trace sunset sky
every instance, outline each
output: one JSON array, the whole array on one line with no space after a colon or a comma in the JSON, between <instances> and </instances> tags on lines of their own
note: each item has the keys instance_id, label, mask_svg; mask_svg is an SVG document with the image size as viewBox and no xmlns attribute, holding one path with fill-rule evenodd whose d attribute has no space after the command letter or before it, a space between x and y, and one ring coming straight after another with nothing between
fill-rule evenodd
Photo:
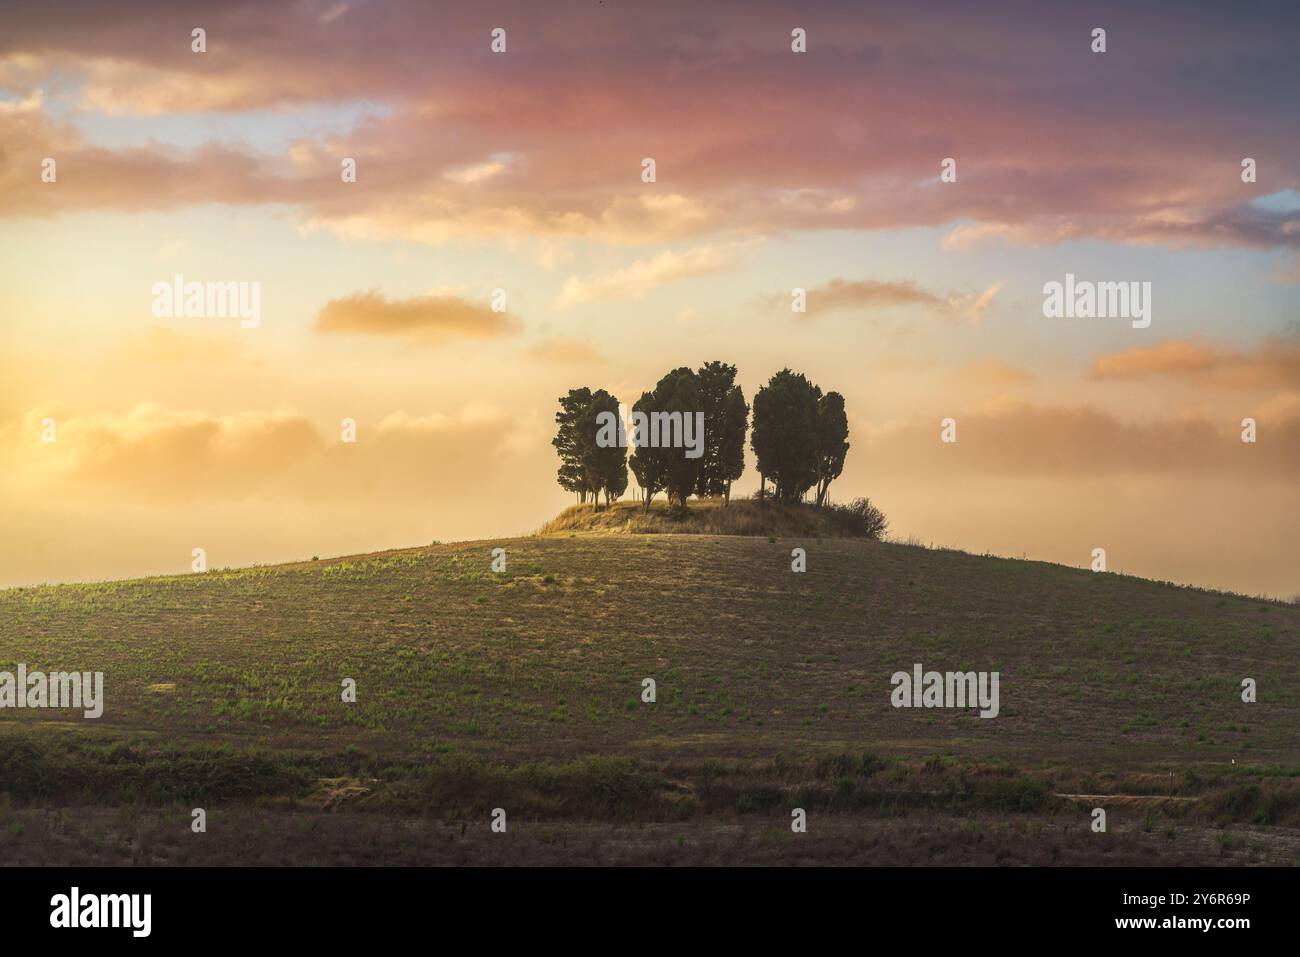
<instances>
[{"instance_id":1,"label":"sunset sky","mask_svg":"<svg viewBox=\"0 0 1300 957\"><path fill-rule=\"evenodd\" d=\"M573 500L555 484L555 399L575 385L607 389L629 404L669 369L720 358L736 365L747 397L785 365L846 396L851 448L834 500L867 495L888 514L895 537L1082 566L1103 546L1111 570L1256 594L1300 594L1300 9L1296 4L816 3L480 3L258 2L6 3L0 11L0 586L188 571L195 546L217 567L529 533ZM1151 282L1153 321L1045 318L1042 287L1070 273L1087 280ZM238 318L154 318L152 286L180 274L188 280L261 282L261 324L242 329ZM957 443L939 442L942 418L957 420ZM1242 418L1258 420L1258 442L1240 441ZM340 442L342 418L357 420L357 443ZM807 289L807 313L790 311L794 287ZM807 30L807 53L791 52L793 28ZM944 158L956 159L957 182L939 182ZM489 49L494 27L506 29L506 53ZM345 157L357 160L357 183L340 180ZM193 28L206 30L207 52L191 52ZM1242 159L1256 160L1257 182L1242 182ZM505 313L488 308L494 288L506 290ZM1106 29L1106 53L1091 52L1095 27ZM644 157L656 160L656 182L641 181ZM41 181L44 158L57 161L56 182ZM757 488L751 456L739 493Z\"/></svg>"}]
</instances>

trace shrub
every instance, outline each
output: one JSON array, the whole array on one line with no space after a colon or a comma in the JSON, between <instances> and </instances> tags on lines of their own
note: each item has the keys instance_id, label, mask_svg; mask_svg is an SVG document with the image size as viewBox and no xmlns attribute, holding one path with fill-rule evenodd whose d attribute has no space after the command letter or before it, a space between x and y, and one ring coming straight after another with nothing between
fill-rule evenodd
<instances>
[{"instance_id":1,"label":"shrub","mask_svg":"<svg viewBox=\"0 0 1300 957\"><path fill-rule=\"evenodd\" d=\"M888 521L884 513L867 499L860 497L845 505L834 504L830 506L831 515L836 522L852 534L880 541L887 531Z\"/></svg>"}]
</instances>

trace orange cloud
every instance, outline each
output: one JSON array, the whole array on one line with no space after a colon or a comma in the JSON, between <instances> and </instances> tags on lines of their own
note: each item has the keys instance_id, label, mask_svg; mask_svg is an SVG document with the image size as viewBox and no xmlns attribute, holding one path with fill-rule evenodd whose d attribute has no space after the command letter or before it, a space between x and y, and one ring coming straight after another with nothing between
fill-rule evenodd
<instances>
[{"instance_id":1,"label":"orange cloud","mask_svg":"<svg viewBox=\"0 0 1300 957\"><path fill-rule=\"evenodd\" d=\"M1006 388L1033 383L1037 378L1034 374L1012 366L1000 360L989 358L970 362L957 369L955 377L961 384L981 388Z\"/></svg>"},{"instance_id":2,"label":"orange cloud","mask_svg":"<svg viewBox=\"0 0 1300 957\"><path fill-rule=\"evenodd\" d=\"M1094 358L1090 374L1092 378L1102 380L1133 380L1159 376L1182 378L1223 387L1300 386L1300 341L1295 339L1271 338L1253 352L1245 352L1231 346L1193 339L1170 339L1152 346L1135 348Z\"/></svg>"},{"instance_id":3,"label":"orange cloud","mask_svg":"<svg viewBox=\"0 0 1300 957\"><path fill-rule=\"evenodd\" d=\"M0 585L190 571L191 549L205 547L211 567L304 559L312 555L351 554L383 548L528 531L570 500L554 483L554 451L546 440L551 424L538 415L479 408L416 416L400 413L357 421L356 443L341 442L339 419L313 420L291 409L220 415L147 403L122 413L62 414L55 443L40 442L42 412L0 425L0 523L7 547L0 549Z\"/></svg>"},{"instance_id":4,"label":"orange cloud","mask_svg":"<svg viewBox=\"0 0 1300 957\"><path fill-rule=\"evenodd\" d=\"M1041 407L1018 401L1002 401L974 413L955 412L957 442L942 443L940 420L911 422L887 429L856 428L863 438L854 440L873 474L988 475L1012 477L1046 476L1067 479L1099 476L1220 474L1240 479L1294 482L1300 474L1300 407L1274 403L1271 416L1258 412L1259 440L1255 445L1241 442L1240 415L1225 415L1221 422L1195 417L1132 423L1095 409Z\"/></svg>"},{"instance_id":5,"label":"orange cloud","mask_svg":"<svg viewBox=\"0 0 1300 957\"><path fill-rule=\"evenodd\" d=\"M979 323L1003 284L998 283L977 294L950 293L942 296L924 289L913 280L891 281L863 280L858 281L835 278L820 287L808 290L806 319L825 312L856 310L877 310L898 307L916 306L948 319ZM766 298L772 303L788 303L788 296L774 294Z\"/></svg>"},{"instance_id":6,"label":"orange cloud","mask_svg":"<svg viewBox=\"0 0 1300 957\"><path fill-rule=\"evenodd\" d=\"M6 481L14 485L56 490L59 499L74 502L170 503L254 500L296 503L363 500L377 495L390 502L420 503L434 490L447 500L474 500L480 482L467 482L465 469L472 466L476 475L492 474L505 487L518 478L510 474L522 456L544 457L546 424L535 418L523 421L492 408L468 407L457 412L414 416L397 411L376 422L357 421L355 443L342 441L341 431L327 432L306 416L289 409L221 415L143 403L126 412L71 415L59 418L55 443L40 442L42 415L35 412L0 430L0 461L6 462Z\"/></svg>"},{"instance_id":7,"label":"orange cloud","mask_svg":"<svg viewBox=\"0 0 1300 957\"><path fill-rule=\"evenodd\" d=\"M608 360L600 352L587 343L574 339L558 338L537 343L528 349L529 356L540 361L561 365L590 365L605 364Z\"/></svg>"},{"instance_id":8,"label":"orange cloud","mask_svg":"<svg viewBox=\"0 0 1300 957\"><path fill-rule=\"evenodd\" d=\"M395 338L417 345L441 345L460 339L493 339L512 334L518 330L520 323L508 314L454 296L429 296L390 301L375 290L328 302L321 310L313 327L316 331L328 333L348 333Z\"/></svg>"}]
</instances>

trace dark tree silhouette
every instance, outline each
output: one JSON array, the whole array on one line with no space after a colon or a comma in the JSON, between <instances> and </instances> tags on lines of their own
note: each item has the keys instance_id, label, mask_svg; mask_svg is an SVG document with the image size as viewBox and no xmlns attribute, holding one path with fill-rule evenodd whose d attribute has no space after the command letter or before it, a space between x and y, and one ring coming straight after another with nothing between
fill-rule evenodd
<instances>
[{"instance_id":1,"label":"dark tree silhouette","mask_svg":"<svg viewBox=\"0 0 1300 957\"><path fill-rule=\"evenodd\" d=\"M764 495L768 479L774 483L774 497L781 502L798 502L817 481L817 424L821 391L801 374L794 373L787 368L775 374L766 386L760 388L754 399L754 417L751 439L760 475L760 498Z\"/></svg>"},{"instance_id":2,"label":"dark tree silhouette","mask_svg":"<svg viewBox=\"0 0 1300 957\"><path fill-rule=\"evenodd\" d=\"M629 466L642 490L642 499L647 513L653 496L664 487L666 476L666 461L663 449L641 446L637 446L629 459ZM653 392L644 392L633 406L633 414L641 413L648 417L655 409L655 398Z\"/></svg>"},{"instance_id":3,"label":"dark tree silhouette","mask_svg":"<svg viewBox=\"0 0 1300 957\"><path fill-rule=\"evenodd\" d=\"M557 433L552 442L561 460L557 475L560 486L576 493L580 503L585 503L589 496L595 506L599 506L600 495L604 491L607 504L624 493L628 483L626 472L626 447L615 441L604 448L596 441L601 428L598 418L602 412L611 414L617 423L618 399L603 389L593 394L589 388L573 389L559 400L560 408L556 415Z\"/></svg>"},{"instance_id":4,"label":"dark tree silhouette","mask_svg":"<svg viewBox=\"0 0 1300 957\"><path fill-rule=\"evenodd\" d=\"M605 474L605 483L604 488L607 504L616 501L626 493L629 483L627 467L627 453L626 448L620 448L619 466L612 471Z\"/></svg>"},{"instance_id":5,"label":"dark tree silhouette","mask_svg":"<svg viewBox=\"0 0 1300 957\"><path fill-rule=\"evenodd\" d=\"M850 444L847 442L848 426L843 397L838 392L830 392L820 398L818 403L815 462L816 482L816 503L819 507L825 504L828 489L831 482L841 474Z\"/></svg>"},{"instance_id":6,"label":"dark tree silhouette","mask_svg":"<svg viewBox=\"0 0 1300 957\"><path fill-rule=\"evenodd\" d=\"M585 502L590 489L582 459L584 448L580 426L581 417L593 400L590 388L582 387L571 391L558 399L560 410L556 413L557 433L552 442L561 460L557 475L560 487L576 493L580 502Z\"/></svg>"},{"instance_id":7,"label":"dark tree silhouette","mask_svg":"<svg viewBox=\"0 0 1300 957\"><path fill-rule=\"evenodd\" d=\"M724 503L729 504L732 482L740 478L744 470L744 446L748 426L749 406L745 401L742 389L737 385L728 390L722 436L719 451L719 463L721 478L725 482L724 493Z\"/></svg>"},{"instance_id":8,"label":"dark tree silhouette","mask_svg":"<svg viewBox=\"0 0 1300 957\"><path fill-rule=\"evenodd\" d=\"M618 418L618 399L603 389L593 394L591 402L581 416L580 434L584 442L581 462L587 486L593 490L593 502L598 508L600 494L604 492L607 505L615 498L625 492L628 483L626 471L627 463L625 442L620 442L621 425ZM597 440L602 434L602 428L606 438L613 439L603 445ZM601 423L612 423L612 427L606 427Z\"/></svg>"},{"instance_id":9,"label":"dark tree silhouette","mask_svg":"<svg viewBox=\"0 0 1300 957\"><path fill-rule=\"evenodd\" d=\"M693 421L697 412L702 412L697 377L692 369L681 367L667 374L656 388L657 393L661 386L667 385L667 395L663 410L669 413L681 413L683 426L688 415ZM672 447L667 449L668 468L665 487L670 504L675 501L682 507L686 507L687 498L695 491L703 457L689 458L685 447ZM697 436L697 441L705 441L706 436Z\"/></svg>"},{"instance_id":10,"label":"dark tree silhouette","mask_svg":"<svg viewBox=\"0 0 1300 957\"><path fill-rule=\"evenodd\" d=\"M727 480L724 475L722 450L726 437L728 398L733 387L737 367L718 361L704 363L696 374L697 390L704 417L704 446L695 493L701 497L722 495L726 492Z\"/></svg>"},{"instance_id":11,"label":"dark tree silhouette","mask_svg":"<svg viewBox=\"0 0 1300 957\"><path fill-rule=\"evenodd\" d=\"M675 502L684 507L688 496L696 489L702 458L688 458L684 447L669 446L669 434L661 434L659 446L649 445L650 435L638 436L634 434L633 441L640 437L645 444L639 444L629 460L629 465L645 493L645 507L647 511L654 495L661 490L667 491L670 504ZM677 423L684 423L685 418L701 411L696 375L690 368L682 367L668 373L659 380L653 391L644 393L633 407L633 413L642 413L646 418L646 433L657 416L661 425L666 425L675 414Z\"/></svg>"}]
</instances>

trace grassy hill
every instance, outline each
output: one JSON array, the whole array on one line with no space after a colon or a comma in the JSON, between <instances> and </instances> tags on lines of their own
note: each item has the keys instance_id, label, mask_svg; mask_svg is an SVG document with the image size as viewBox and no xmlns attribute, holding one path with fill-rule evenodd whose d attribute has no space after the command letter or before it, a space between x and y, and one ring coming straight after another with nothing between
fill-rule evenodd
<instances>
[{"instance_id":1,"label":"grassy hill","mask_svg":"<svg viewBox=\"0 0 1300 957\"><path fill-rule=\"evenodd\" d=\"M106 706L97 722L68 711L0 710L0 827L9 861L77 863L559 862L1094 863L1292 863L1300 859L1300 608L1070 568L837 536L815 516L791 514L755 534L672 534L670 527L753 527L737 502L734 516L567 512L534 537L425 546L370 555L143 580L0 590L0 668L104 671ZM890 675L918 661L928 670L1000 671L1001 714L987 721L970 711L892 708ZM209 834L190 834L190 807L208 810ZM1109 833L1089 832L1090 808L1108 808ZM790 834L790 808L808 809L808 834ZM508 809L508 835L489 832L491 808ZM1259 702L1241 703L1242 678L1258 682ZM791 548L807 550L807 572L791 572ZM506 549L506 572L491 571L491 549ZM641 702L642 679L656 680L657 702ZM357 702L341 701L343 679L356 680Z\"/></svg>"}]
</instances>

